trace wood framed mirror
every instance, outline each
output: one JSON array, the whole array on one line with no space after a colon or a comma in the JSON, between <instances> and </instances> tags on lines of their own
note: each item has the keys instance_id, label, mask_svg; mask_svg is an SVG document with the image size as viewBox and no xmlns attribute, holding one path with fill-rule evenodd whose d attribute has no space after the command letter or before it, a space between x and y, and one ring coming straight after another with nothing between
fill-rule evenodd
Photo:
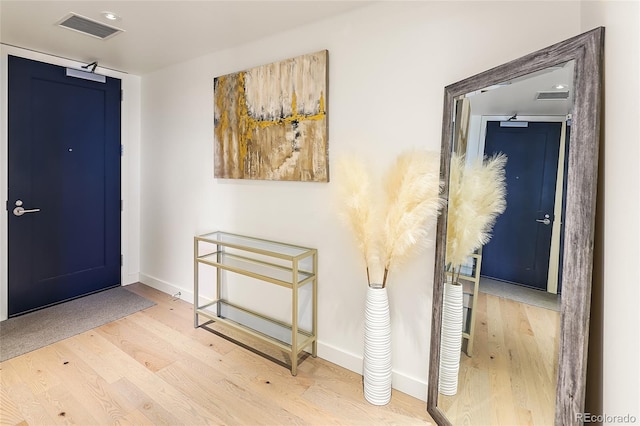
<instances>
[{"instance_id":1,"label":"wood framed mirror","mask_svg":"<svg viewBox=\"0 0 640 426\"><path fill-rule=\"evenodd\" d=\"M444 396L438 391L442 319L443 292L446 273L447 207L439 217L436 236L436 251L427 409L438 424L546 424L567 425L582 424L581 415L584 409L587 356L601 108L602 62L604 47L604 28L600 27L448 86L445 90L441 159L441 177L444 182L444 195L448 200L451 152L481 156L491 154L485 151L489 121L511 123L504 127L520 127L535 121L558 122L561 142L555 150L554 206L543 219L535 220L542 227L553 226L554 249L548 249L547 266L552 265L542 290L524 290L541 292L557 302L557 311L538 317L528 303L521 302L501 308L501 304L513 299L498 293L487 295L483 290L483 267L471 260L469 275L481 284L479 293L473 282L465 308L473 336L465 338L468 353L462 353L456 396ZM527 99L564 96L564 105L552 100L541 100L536 103L515 105L496 99L515 87L563 73L569 76L565 86L541 87ZM507 159L507 193L517 191L509 183L509 169L520 161L514 153L511 165ZM497 278L498 284L513 285L514 278ZM490 98L489 93L497 98L483 103L476 99ZM511 265L512 261L502 256L502 263ZM532 241L522 240L522 246L532 245ZM473 352L469 351L469 342L473 342ZM507 212L511 205L507 195ZM519 204L511 200L514 209ZM527 282L524 287L536 287ZM470 106L471 112L461 110ZM540 378L540 384L531 384Z\"/></svg>"}]
</instances>

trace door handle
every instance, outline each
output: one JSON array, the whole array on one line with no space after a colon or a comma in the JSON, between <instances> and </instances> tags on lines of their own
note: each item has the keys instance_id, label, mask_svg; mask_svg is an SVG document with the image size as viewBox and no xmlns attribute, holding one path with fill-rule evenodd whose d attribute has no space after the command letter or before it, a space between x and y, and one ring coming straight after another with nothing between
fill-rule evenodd
<instances>
[{"instance_id":1,"label":"door handle","mask_svg":"<svg viewBox=\"0 0 640 426\"><path fill-rule=\"evenodd\" d=\"M542 223L547 226L551 224L550 216L549 214L545 214L544 217L544 219L536 219L536 222Z\"/></svg>"},{"instance_id":2,"label":"door handle","mask_svg":"<svg viewBox=\"0 0 640 426\"><path fill-rule=\"evenodd\" d=\"M39 208L33 209L24 209L23 207L19 206L14 208L13 213L16 216L21 216L27 213L31 213L38 212L41 210Z\"/></svg>"}]
</instances>

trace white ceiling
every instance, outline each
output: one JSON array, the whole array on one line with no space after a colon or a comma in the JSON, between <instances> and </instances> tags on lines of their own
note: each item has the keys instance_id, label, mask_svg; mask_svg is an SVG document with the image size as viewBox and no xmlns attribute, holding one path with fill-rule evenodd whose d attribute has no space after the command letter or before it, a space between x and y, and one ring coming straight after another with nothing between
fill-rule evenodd
<instances>
[{"instance_id":1,"label":"white ceiling","mask_svg":"<svg viewBox=\"0 0 640 426\"><path fill-rule=\"evenodd\" d=\"M141 75L209 53L226 49L337 15L373 3L369 1L271 1L267 0L251 1L220 1L216 0L184 1L104 1L96 0L74 1L40 1L20 0L16 1L0 0L0 42L6 44L88 63L98 60L99 66L134 74ZM125 32L103 41L56 25L69 11L103 23L123 29ZM111 11L122 18L117 21L109 21L100 14L104 11Z\"/></svg>"},{"instance_id":2,"label":"white ceiling","mask_svg":"<svg viewBox=\"0 0 640 426\"><path fill-rule=\"evenodd\" d=\"M92 0L68 1L46 0L0 0L0 42L81 62L87 64L97 61L100 67L141 75L213 52L223 50L376 3L375 1L323 1L301 0L278 1L264 0L250 1L238 0L230 1L210 0L188 1L167 0L111 1ZM558 69L554 68L526 80L516 82L471 98L473 114L486 115L518 114L523 115L564 115L571 109L572 97L567 101L534 101L536 91L551 91L556 83L568 84L572 96L572 66ZM105 41L60 27L56 24L71 12L126 30ZM122 17L117 21L110 21L101 15L105 11L110 11Z\"/></svg>"},{"instance_id":3,"label":"white ceiling","mask_svg":"<svg viewBox=\"0 0 640 426\"><path fill-rule=\"evenodd\" d=\"M574 68L573 61L564 64L560 64L495 86L486 91L481 91L468 95L471 105L471 114L476 115L486 115L551 116L562 116L571 112L574 100L573 79ZM569 91L569 98L565 100L536 100L536 93L541 92L556 92L558 91ZM561 90L555 87L560 83L566 87Z\"/></svg>"}]
</instances>

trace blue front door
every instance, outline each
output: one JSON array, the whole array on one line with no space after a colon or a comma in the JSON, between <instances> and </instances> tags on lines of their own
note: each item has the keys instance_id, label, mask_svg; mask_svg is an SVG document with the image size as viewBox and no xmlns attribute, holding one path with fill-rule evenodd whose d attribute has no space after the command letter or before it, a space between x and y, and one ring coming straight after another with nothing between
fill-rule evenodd
<instances>
[{"instance_id":1,"label":"blue front door","mask_svg":"<svg viewBox=\"0 0 640 426\"><path fill-rule=\"evenodd\" d=\"M120 79L109 78L103 83L65 76L65 68L9 55L8 66L8 260L8 313L13 316L90 293L120 285L120 98Z\"/></svg>"},{"instance_id":2,"label":"blue front door","mask_svg":"<svg viewBox=\"0 0 640 426\"><path fill-rule=\"evenodd\" d=\"M527 127L502 127L500 122L488 122L485 143L485 154L490 156L498 152L504 152L508 158L506 167L507 207L504 213L499 216L494 226L491 240L483 247L481 275L496 279L515 283L543 290L547 289L551 240L554 218L555 192L557 177L561 129L562 124L558 122L529 122Z\"/></svg>"}]
</instances>

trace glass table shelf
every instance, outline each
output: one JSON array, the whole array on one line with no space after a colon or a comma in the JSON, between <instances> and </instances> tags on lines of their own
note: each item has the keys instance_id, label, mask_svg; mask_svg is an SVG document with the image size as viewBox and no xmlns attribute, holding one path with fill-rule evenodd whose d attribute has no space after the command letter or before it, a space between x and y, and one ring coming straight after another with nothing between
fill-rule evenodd
<instances>
[{"instance_id":1,"label":"glass table shelf","mask_svg":"<svg viewBox=\"0 0 640 426\"><path fill-rule=\"evenodd\" d=\"M199 308L198 313L214 321L223 323L230 326L243 331L255 337L269 341L283 350L288 351L292 350L292 330L290 325L248 309L232 304L225 300L218 300L210 303ZM298 329L297 334L297 348L296 353L300 353L303 349L311 344L314 338L312 333L309 331Z\"/></svg>"},{"instance_id":2,"label":"glass table shelf","mask_svg":"<svg viewBox=\"0 0 640 426\"><path fill-rule=\"evenodd\" d=\"M204 263L227 270L277 284L282 286L291 287L294 282L294 270L291 268L254 259L220 251L198 257L198 261ZM313 273L297 270L297 281L298 285L303 285L315 278Z\"/></svg>"},{"instance_id":3,"label":"glass table shelf","mask_svg":"<svg viewBox=\"0 0 640 426\"><path fill-rule=\"evenodd\" d=\"M314 251L314 249L256 238L218 231L217 231L215 232L201 235L197 237L200 240L228 247L237 248L244 250L284 259L291 259L308 256L310 251Z\"/></svg>"}]
</instances>

